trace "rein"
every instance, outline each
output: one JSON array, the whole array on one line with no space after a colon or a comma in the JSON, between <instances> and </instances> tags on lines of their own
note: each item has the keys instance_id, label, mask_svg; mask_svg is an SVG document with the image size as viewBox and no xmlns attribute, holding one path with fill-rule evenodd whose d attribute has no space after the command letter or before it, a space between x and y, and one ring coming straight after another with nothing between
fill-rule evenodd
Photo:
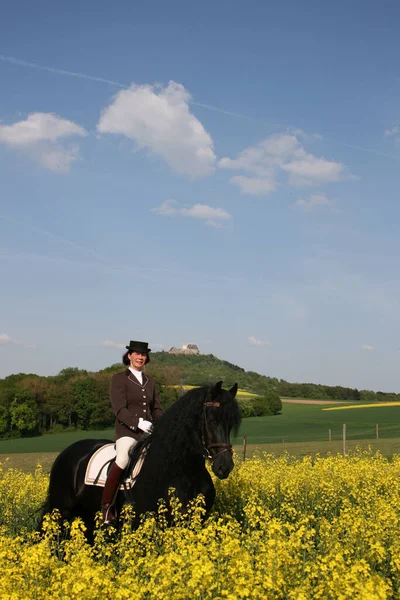
<instances>
[{"instance_id":1,"label":"rein","mask_svg":"<svg viewBox=\"0 0 400 600\"><path fill-rule=\"evenodd\" d=\"M212 442L211 437L208 426L207 419L207 414L206 407L220 407L220 402L207 401L203 405L203 415L204 415L202 427L202 445L205 452L205 458L211 459L211 465L219 455L223 453L229 451L232 455L232 445L229 443L224 443ZM219 448L220 450L213 457L210 452L210 448ZM206 438L207 436L208 443L206 443Z\"/></svg>"}]
</instances>

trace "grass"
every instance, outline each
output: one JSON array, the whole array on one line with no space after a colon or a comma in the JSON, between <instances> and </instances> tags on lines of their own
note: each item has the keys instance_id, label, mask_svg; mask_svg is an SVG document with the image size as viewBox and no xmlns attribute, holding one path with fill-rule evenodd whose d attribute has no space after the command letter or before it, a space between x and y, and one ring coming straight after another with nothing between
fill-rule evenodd
<instances>
[{"instance_id":1,"label":"grass","mask_svg":"<svg viewBox=\"0 0 400 600\"><path fill-rule=\"evenodd\" d=\"M114 440L114 429L109 429L100 431L96 430L83 431L79 430L73 432L69 432L53 434L47 434L37 437L13 439L0 441L0 455L19 453L36 453L59 452L69 445L81 439L90 438L104 438Z\"/></svg>"},{"instance_id":2,"label":"grass","mask_svg":"<svg viewBox=\"0 0 400 600\"><path fill-rule=\"evenodd\" d=\"M350 449L361 443L365 446L369 444L381 450L387 457L400 450L400 406L393 404L389 406L371 404L357 410L324 410L330 405L285 404L281 415L244 419L238 434L232 441L238 452L242 453L243 437L246 436L248 452L253 452L257 447L270 452L281 453L287 451L299 456L309 453L341 452L343 423L347 424L347 441ZM57 453L77 440L87 438L105 438L113 441L114 433L113 429L102 431L81 431L44 435L39 437L0 441L0 462L9 455L11 461L17 461L16 454L24 454L29 464L35 460L45 465L44 461L48 459L46 465L51 463ZM375 439L376 432L375 425L379 424L379 440ZM331 428L332 442L329 442L328 432ZM22 465L25 459L21 457Z\"/></svg>"},{"instance_id":3,"label":"grass","mask_svg":"<svg viewBox=\"0 0 400 600\"><path fill-rule=\"evenodd\" d=\"M8 468L21 470L27 472L33 472L39 463L42 467L44 472L50 472L51 467L58 453L59 452L49 452L47 453L26 453L0 454L0 463L3 468L8 469Z\"/></svg>"},{"instance_id":4,"label":"grass","mask_svg":"<svg viewBox=\"0 0 400 600\"><path fill-rule=\"evenodd\" d=\"M342 441L337 441L284 443L264 444L246 444L246 459L261 452L265 452L272 455L277 456L287 453L294 457L301 458L304 456L316 456L314 455L326 456L330 454L334 455L342 452L343 448ZM47 453L30 453L0 454L0 462L4 468L8 468L19 469L26 472L33 472L38 463L42 465L44 472L49 472L58 452L49 452ZM374 452L380 451L382 455L390 458L395 454L400 454L400 438L395 438L391 439L379 439L349 440L346 445L346 453L354 452L356 448L367 449L371 448ZM244 450L243 443L233 445L234 449L241 461L244 456Z\"/></svg>"},{"instance_id":5,"label":"grass","mask_svg":"<svg viewBox=\"0 0 400 600\"><path fill-rule=\"evenodd\" d=\"M239 433L234 443L238 443L246 435L248 444L263 444L305 442L321 442L329 440L329 429L331 429L332 441L338 441L342 439L343 424L347 424L347 440L362 440L375 438L376 424L379 424L379 438L393 438L400 437L400 406L367 406L359 410L333 411L324 410L330 405L284 404L282 414L269 417L250 418L243 420Z\"/></svg>"}]
</instances>

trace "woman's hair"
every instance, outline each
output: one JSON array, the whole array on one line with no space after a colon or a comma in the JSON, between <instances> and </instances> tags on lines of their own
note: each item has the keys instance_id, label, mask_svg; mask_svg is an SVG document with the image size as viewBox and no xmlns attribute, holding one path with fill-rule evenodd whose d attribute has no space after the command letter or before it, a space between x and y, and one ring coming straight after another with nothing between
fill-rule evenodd
<instances>
[{"instance_id":1,"label":"woman's hair","mask_svg":"<svg viewBox=\"0 0 400 600\"><path fill-rule=\"evenodd\" d=\"M129 366L130 364L130 360L128 356L128 355L132 353L132 352L128 350L123 356L122 359L122 361L125 366ZM150 362L150 358L149 353L146 353L146 360L145 364L147 364Z\"/></svg>"}]
</instances>

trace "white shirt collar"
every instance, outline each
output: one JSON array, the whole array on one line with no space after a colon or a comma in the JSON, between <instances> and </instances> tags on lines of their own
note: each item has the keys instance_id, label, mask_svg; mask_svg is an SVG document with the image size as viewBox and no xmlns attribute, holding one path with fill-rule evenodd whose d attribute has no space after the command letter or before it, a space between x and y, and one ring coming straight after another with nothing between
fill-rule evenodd
<instances>
[{"instance_id":1,"label":"white shirt collar","mask_svg":"<svg viewBox=\"0 0 400 600\"><path fill-rule=\"evenodd\" d=\"M136 370L129 366L129 369L132 374L142 383L143 381L143 372L141 371Z\"/></svg>"}]
</instances>

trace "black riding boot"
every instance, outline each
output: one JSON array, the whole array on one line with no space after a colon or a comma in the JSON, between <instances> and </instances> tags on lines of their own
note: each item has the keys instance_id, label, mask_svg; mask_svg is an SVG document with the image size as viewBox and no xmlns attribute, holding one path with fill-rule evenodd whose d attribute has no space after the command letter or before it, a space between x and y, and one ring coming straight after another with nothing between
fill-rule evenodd
<instances>
[{"instance_id":1,"label":"black riding boot","mask_svg":"<svg viewBox=\"0 0 400 600\"><path fill-rule=\"evenodd\" d=\"M101 505L101 509L105 523L110 523L116 519L116 515L114 507L112 505L113 500L119 486L122 473L123 473L124 469L122 469L114 462L111 467L106 481L102 496Z\"/></svg>"}]
</instances>

